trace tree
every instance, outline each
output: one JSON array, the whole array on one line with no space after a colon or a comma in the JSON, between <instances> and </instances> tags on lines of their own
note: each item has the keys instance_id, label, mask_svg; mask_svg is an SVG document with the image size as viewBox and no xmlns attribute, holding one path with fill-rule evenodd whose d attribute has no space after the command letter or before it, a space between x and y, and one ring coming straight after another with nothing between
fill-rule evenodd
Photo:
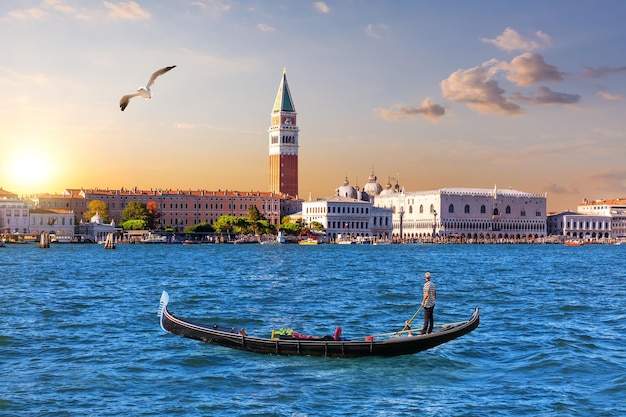
<instances>
[{"instance_id":1,"label":"tree","mask_svg":"<svg viewBox=\"0 0 626 417\"><path fill-rule=\"evenodd\" d=\"M230 215L224 215L219 217L215 223L214 222L213 227L217 233L231 233L233 230L237 222L237 217Z\"/></svg>"},{"instance_id":2,"label":"tree","mask_svg":"<svg viewBox=\"0 0 626 417\"><path fill-rule=\"evenodd\" d=\"M122 222L130 220L142 220L148 223L148 212L145 204L137 201L131 201L124 209L122 213Z\"/></svg>"},{"instance_id":3,"label":"tree","mask_svg":"<svg viewBox=\"0 0 626 417\"><path fill-rule=\"evenodd\" d=\"M146 208L148 213L148 217L147 221L148 225L148 228L152 229L156 229L157 227L158 220L161 216L161 212L159 210L158 205L155 201L150 201L146 204Z\"/></svg>"},{"instance_id":4,"label":"tree","mask_svg":"<svg viewBox=\"0 0 626 417\"><path fill-rule=\"evenodd\" d=\"M108 208L106 203L100 200L91 200L88 205L88 211L84 213L84 219L89 220L96 214L100 215L103 219L103 223L110 223Z\"/></svg>"},{"instance_id":5,"label":"tree","mask_svg":"<svg viewBox=\"0 0 626 417\"><path fill-rule=\"evenodd\" d=\"M326 230L325 229L322 223L316 221L312 221L310 224L311 228L315 229L314 230L322 232Z\"/></svg>"},{"instance_id":6,"label":"tree","mask_svg":"<svg viewBox=\"0 0 626 417\"><path fill-rule=\"evenodd\" d=\"M208 223L205 222L194 225L193 225L186 227L184 231L188 233L192 233L196 232L201 233L207 233L214 232L214 228Z\"/></svg>"},{"instance_id":7,"label":"tree","mask_svg":"<svg viewBox=\"0 0 626 417\"><path fill-rule=\"evenodd\" d=\"M124 230L145 230L147 227L147 222L144 220L128 220L124 222L121 225Z\"/></svg>"},{"instance_id":8,"label":"tree","mask_svg":"<svg viewBox=\"0 0 626 417\"><path fill-rule=\"evenodd\" d=\"M299 235L302 230L302 226L296 223L288 222L287 223L283 223L279 226L279 230L283 231L286 235L293 235L291 236Z\"/></svg>"},{"instance_id":9,"label":"tree","mask_svg":"<svg viewBox=\"0 0 626 417\"><path fill-rule=\"evenodd\" d=\"M266 218L259 211L256 205L255 205L250 204L249 207L248 214L248 218L252 221L256 221L263 220Z\"/></svg>"}]
</instances>

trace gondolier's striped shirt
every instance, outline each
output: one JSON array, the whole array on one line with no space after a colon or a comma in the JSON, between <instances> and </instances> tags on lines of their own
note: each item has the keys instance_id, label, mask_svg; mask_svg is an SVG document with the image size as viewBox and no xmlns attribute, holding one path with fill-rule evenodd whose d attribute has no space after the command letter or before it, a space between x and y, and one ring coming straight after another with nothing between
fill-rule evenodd
<instances>
[{"instance_id":1,"label":"gondolier's striped shirt","mask_svg":"<svg viewBox=\"0 0 626 417\"><path fill-rule=\"evenodd\" d=\"M428 292L429 295L424 304L424 307L429 308L434 306L436 301L435 297L436 289L435 284L430 281L426 281L423 288L424 293Z\"/></svg>"}]
</instances>

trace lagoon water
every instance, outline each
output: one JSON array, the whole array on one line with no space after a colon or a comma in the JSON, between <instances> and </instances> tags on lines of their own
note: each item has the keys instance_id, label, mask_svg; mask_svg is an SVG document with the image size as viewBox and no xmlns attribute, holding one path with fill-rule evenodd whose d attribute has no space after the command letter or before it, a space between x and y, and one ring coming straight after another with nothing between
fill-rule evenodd
<instances>
[{"instance_id":1,"label":"lagoon water","mask_svg":"<svg viewBox=\"0 0 626 417\"><path fill-rule=\"evenodd\" d=\"M104 250L101 245L55 245L45 250L35 245L10 245L0 250L2 319L0 325L0 416L202 416L227 415L290 416L372 415L389 416L626 416L626 246L593 245L573 248L560 245L316 245L118 245L116 250ZM167 334L159 326L157 312L162 289L170 292L170 312L200 322L246 327L247 333L269 337L271 330L287 326L306 334L331 334L339 324L346 338L399 330L419 307L424 272L430 270L438 291L435 325L468 319L475 305L481 308L481 324L474 332L437 348L413 355L390 358L340 359L268 356L227 349Z\"/></svg>"}]
</instances>

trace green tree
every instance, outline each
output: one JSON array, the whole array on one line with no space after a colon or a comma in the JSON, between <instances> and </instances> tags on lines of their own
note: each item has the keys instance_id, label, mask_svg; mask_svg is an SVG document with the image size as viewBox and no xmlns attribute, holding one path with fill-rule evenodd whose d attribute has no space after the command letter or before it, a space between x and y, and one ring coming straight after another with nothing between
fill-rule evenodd
<instances>
[{"instance_id":1,"label":"green tree","mask_svg":"<svg viewBox=\"0 0 626 417\"><path fill-rule=\"evenodd\" d=\"M232 233L237 222L237 217L230 215L224 215L219 217L215 223L214 222L213 227L217 233Z\"/></svg>"},{"instance_id":2,"label":"green tree","mask_svg":"<svg viewBox=\"0 0 626 417\"><path fill-rule=\"evenodd\" d=\"M132 201L125 207L122 213L122 222L125 222L129 220L142 220L148 223L148 211L145 204L137 201Z\"/></svg>"},{"instance_id":3,"label":"green tree","mask_svg":"<svg viewBox=\"0 0 626 417\"><path fill-rule=\"evenodd\" d=\"M263 220L265 219L264 215L261 214L256 205L249 205L248 215L248 219L255 221Z\"/></svg>"},{"instance_id":4,"label":"green tree","mask_svg":"<svg viewBox=\"0 0 626 417\"><path fill-rule=\"evenodd\" d=\"M100 200L91 200L88 205L88 211L84 213L84 219L89 220L96 214L100 215L103 219L103 223L110 223L110 219L108 209L106 203Z\"/></svg>"},{"instance_id":5,"label":"green tree","mask_svg":"<svg viewBox=\"0 0 626 417\"><path fill-rule=\"evenodd\" d=\"M258 232L261 234L270 234L275 235L277 232L277 227L269 222L268 220L260 220L257 222Z\"/></svg>"},{"instance_id":6,"label":"green tree","mask_svg":"<svg viewBox=\"0 0 626 417\"><path fill-rule=\"evenodd\" d=\"M290 222L286 223L282 223L279 227L279 230L282 230L286 235L290 235L295 236L299 235L302 230L302 226L296 223Z\"/></svg>"},{"instance_id":7,"label":"green tree","mask_svg":"<svg viewBox=\"0 0 626 417\"><path fill-rule=\"evenodd\" d=\"M325 231L323 224L316 221L312 221L310 224L310 225L314 230L322 232Z\"/></svg>"},{"instance_id":8,"label":"green tree","mask_svg":"<svg viewBox=\"0 0 626 417\"><path fill-rule=\"evenodd\" d=\"M186 227L184 231L188 233L192 233L196 232L201 233L207 233L214 232L214 228L208 223L205 222L194 225L193 225Z\"/></svg>"},{"instance_id":9,"label":"green tree","mask_svg":"<svg viewBox=\"0 0 626 417\"><path fill-rule=\"evenodd\" d=\"M128 220L122 223L121 225L124 230L146 230L147 228L147 222L144 220L138 220L134 219L132 220Z\"/></svg>"}]
</instances>

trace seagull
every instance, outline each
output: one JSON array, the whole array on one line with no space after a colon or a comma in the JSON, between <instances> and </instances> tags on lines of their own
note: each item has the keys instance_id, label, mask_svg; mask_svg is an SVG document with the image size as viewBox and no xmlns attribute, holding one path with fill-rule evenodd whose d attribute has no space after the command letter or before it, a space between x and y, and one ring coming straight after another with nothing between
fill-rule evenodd
<instances>
[{"instance_id":1,"label":"seagull","mask_svg":"<svg viewBox=\"0 0 626 417\"><path fill-rule=\"evenodd\" d=\"M151 75L149 80L145 87L139 87L135 93L127 94L121 97L119 105L122 112L128 105L131 98L138 96L142 96L146 99L151 99L151 92L150 88L153 84L158 76L164 74L172 69L176 67L176 65L162 68L156 71Z\"/></svg>"}]
</instances>

